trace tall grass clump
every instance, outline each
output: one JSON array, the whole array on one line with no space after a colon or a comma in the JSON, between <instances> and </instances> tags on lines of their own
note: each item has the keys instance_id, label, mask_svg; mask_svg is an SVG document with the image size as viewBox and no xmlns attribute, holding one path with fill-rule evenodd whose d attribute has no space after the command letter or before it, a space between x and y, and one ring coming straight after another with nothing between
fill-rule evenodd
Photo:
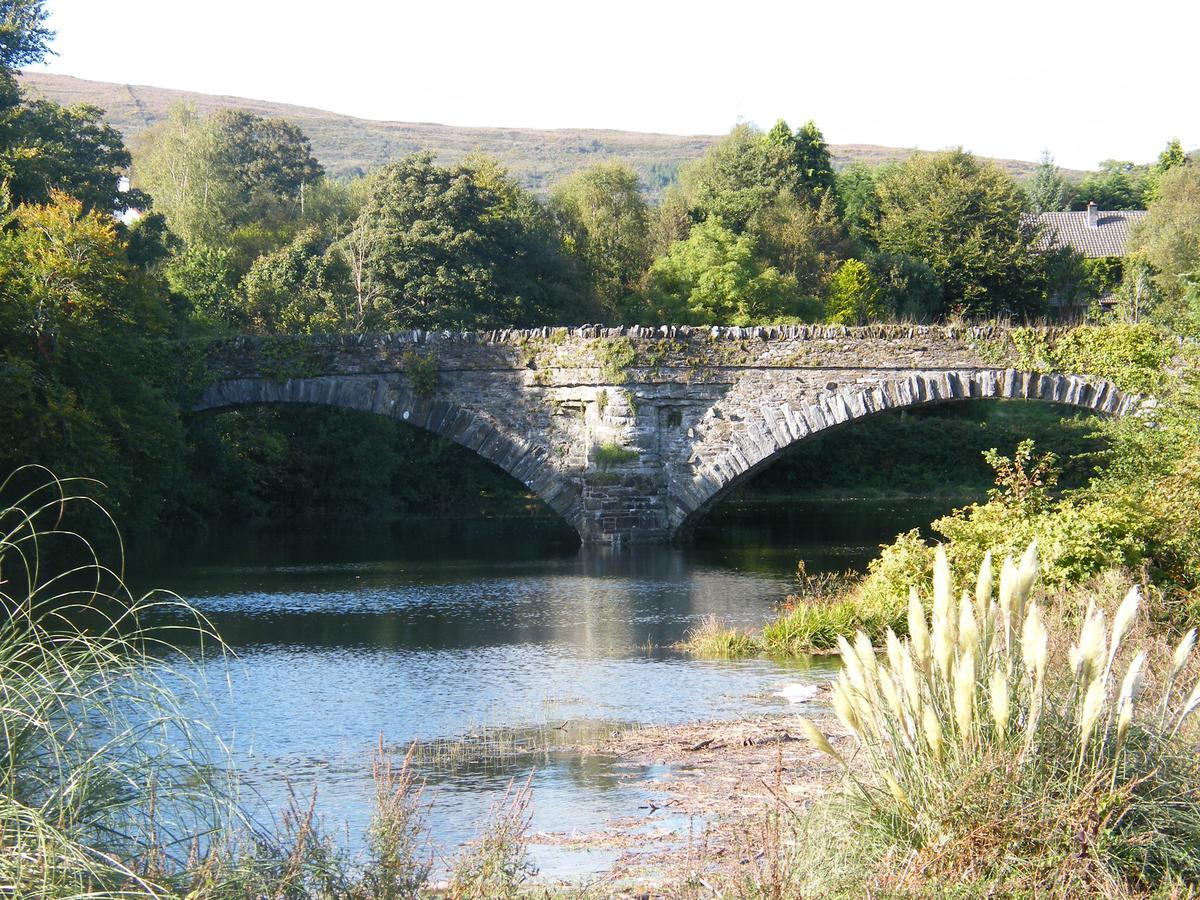
<instances>
[{"instance_id":1,"label":"tall grass clump","mask_svg":"<svg viewBox=\"0 0 1200 900\"><path fill-rule=\"evenodd\" d=\"M361 877L361 895L384 900L407 900L418 897L425 886L433 867L433 859L425 819L427 808L423 800L423 785L416 779L412 764L417 744L411 745L399 766L385 751L381 738L373 769L376 792L376 810L368 830L368 860Z\"/></svg>"},{"instance_id":2,"label":"tall grass clump","mask_svg":"<svg viewBox=\"0 0 1200 900\"><path fill-rule=\"evenodd\" d=\"M164 661L185 628L192 643L212 637L204 622L179 599L168 595L131 596L117 571L102 564L89 543L66 524L75 516L89 516L99 509L73 482L47 479L0 509L0 896L153 896L205 848L204 836L225 827L235 815L226 767L214 765L213 742L181 709L179 698L187 680ZM0 485L0 496L10 495L16 482L38 474L26 468ZM148 626L147 619L177 624Z\"/></svg>"},{"instance_id":3,"label":"tall grass clump","mask_svg":"<svg viewBox=\"0 0 1200 900\"><path fill-rule=\"evenodd\" d=\"M928 553L918 532L912 531L898 536L894 544L883 547L881 555L871 562L866 577L858 578L849 572L809 575L801 562L796 593L788 597L778 617L764 627L762 644L767 652L777 655L795 655L835 649L840 635L863 631L875 642L881 642L889 627L904 634L906 598L892 587L902 581L906 584L921 576Z\"/></svg>"},{"instance_id":4,"label":"tall grass clump","mask_svg":"<svg viewBox=\"0 0 1200 900\"><path fill-rule=\"evenodd\" d=\"M752 635L736 628L725 626L717 616L710 615L704 617L697 626L689 630L682 641L677 645L679 649L691 654L704 657L734 658L756 654L762 649L760 642Z\"/></svg>"},{"instance_id":5,"label":"tall grass clump","mask_svg":"<svg viewBox=\"0 0 1200 900\"><path fill-rule=\"evenodd\" d=\"M915 589L910 593L906 639L889 630L881 658L864 633L838 642L843 665L832 696L833 709L860 749L861 763L846 767L850 787L847 825L882 853L885 888L919 892L951 881L1007 895L1120 896L1174 886L1200 885L1200 771L1191 716L1200 704L1200 684L1180 683L1190 664L1196 633L1190 631L1172 651L1151 656L1145 648L1125 646L1142 604L1138 588L1131 589L1110 621L1093 601L1072 640L1030 599L1039 564L1032 544L1020 561L1006 558L995 581L991 556L985 556L974 589L955 596L945 550L936 551L930 619ZM839 759L845 759L810 722L805 729L817 747Z\"/></svg>"},{"instance_id":6,"label":"tall grass clump","mask_svg":"<svg viewBox=\"0 0 1200 900\"><path fill-rule=\"evenodd\" d=\"M522 886L535 872L528 860L529 831L532 821L532 773L522 785L511 781L503 798L495 804L476 839L460 851L453 862L450 896L466 900L507 900L518 896Z\"/></svg>"}]
</instances>

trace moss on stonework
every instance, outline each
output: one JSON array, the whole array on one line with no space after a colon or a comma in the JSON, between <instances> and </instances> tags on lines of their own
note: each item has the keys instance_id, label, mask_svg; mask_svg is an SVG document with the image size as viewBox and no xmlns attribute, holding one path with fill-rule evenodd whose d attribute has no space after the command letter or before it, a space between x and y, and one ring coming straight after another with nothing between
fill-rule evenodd
<instances>
[{"instance_id":1,"label":"moss on stonework","mask_svg":"<svg viewBox=\"0 0 1200 900\"><path fill-rule=\"evenodd\" d=\"M319 347L292 337L276 336L263 338L258 348L257 357L257 369L259 375L269 380L281 382L295 379L315 377L326 373L329 364L325 354Z\"/></svg>"},{"instance_id":2,"label":"moss on stonework","mask_svg":"<svg viewBox=\"0 0 1200 900\"><path fill-rule=\"evenodd\" d=\"M639 459L640 455L638 451L626 448L614 442L607 442L596 446L592 450L592 459L595 465L602 470L607 470Z\"/></svg>"}]
</instances>

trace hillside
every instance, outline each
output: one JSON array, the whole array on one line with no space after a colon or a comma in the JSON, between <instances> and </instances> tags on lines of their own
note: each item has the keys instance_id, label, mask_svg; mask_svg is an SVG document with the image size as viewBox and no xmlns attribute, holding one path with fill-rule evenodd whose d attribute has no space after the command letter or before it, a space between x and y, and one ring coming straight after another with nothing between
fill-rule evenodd
<instances>
[{"instance_id":1,"label":"hillside","mask_svg":"<svg viewBox=\"0 0 1200 900\"><path fill-rule=\"evenodd\" d=\"M141 132L163 120L174 103L188 103L204 114L222 107L239 107L263 116L287 118L300 126L311 139L315 153L332 177L360 174L396 158L422 150L433 150L442 162L453 162L476 150L497 158L529 188L543 193L568 174L601 160L618 159L628 162L640 172L651 195L657 196L672 179L681 164L700 155L720 136L708 135L683 136L595 129L482 128L368 120L316 109L265 101L144 86L92 81L41 72L21 74L21 82L28 94L68 105L86 103L106 109L108 121L132 144ZM830 146L838 167L858 161L873 164L905 158L911 151L901 148L855 144ZM1036 164L1027 161L996 160L1006 170L1020 179L1028 175Z\"/></svg>"}]
</instances>

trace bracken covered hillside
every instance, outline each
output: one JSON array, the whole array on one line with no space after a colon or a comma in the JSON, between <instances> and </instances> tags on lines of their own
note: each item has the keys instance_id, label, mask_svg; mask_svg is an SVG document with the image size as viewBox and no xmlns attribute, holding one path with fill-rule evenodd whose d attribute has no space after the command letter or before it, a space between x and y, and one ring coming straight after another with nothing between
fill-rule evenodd
<instances>
[{"instance_id":1,"label":"bracken covered hillside","mask_svg":"<svg viewBox=\"0 0 1200 900\"><path fill-rule=\"evenodd\" d=\"M87 103L106 109L108 119L132 144L139 133L163 119L172 105L185 101L203 114L225 106L243 108L262 116L286 118L298 124L311 139L315 154L333 177L362 173L395 158L423 150L434 150L442 163L455 161L476 150L501 160L524 185L541 193L568 174L604 159L622 159L633 165L641 175L648 193L656 197L673 178L682 163L702 155L719 137L711 135L684 136L595 129L482 128L368 120L321 110L265 101L144 86L92 81L48 73L24 73L20 80L27 93L67 105ZM838 167L857 161L873 164L907 157L908 149L856 144L830 146ZM997 160L1004 169L1020 179L1032 173L1034 162Z\"/></svg>"}]
</instances>

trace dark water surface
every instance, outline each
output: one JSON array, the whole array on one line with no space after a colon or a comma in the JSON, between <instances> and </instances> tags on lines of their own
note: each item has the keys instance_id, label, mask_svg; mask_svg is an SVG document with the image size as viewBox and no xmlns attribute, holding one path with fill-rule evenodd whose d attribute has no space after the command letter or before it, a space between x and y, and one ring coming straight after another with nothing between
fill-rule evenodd
<instances>
[{"instance_id":1,"label":"dark water surface","mask_svg":"<svg viewBox=\"0 0 1200 900\"><path fill-rule=\"evenodd\" d=\"M184 595L206 615L237 656L201 666L216 708L205 714L228 745L249 787L246 804L263 819L284 807L290 787L305 798L315 789L323 821L357 847L371 812L371 756L379 740L401 753L412 740L424 742L420 763L434 804L429 820L435 841L448 851L474 835L476 826L513 780L533 774L534 832L595 832L609 819L637 815L656 773L553 749L572 738L631 726L766 714L787 708L780 687L828 679L830 661L695 661L670 648L709 614L741 627L761 627L791 589L799 559L813 572L863 567L878 544L945 511L946 504L869 502L722 507L684 548L580 549L569 532L541 521L424 524L362 531L343 529L316 535L215 535L202 546L161 561L154 580ZM579 877L608 866L613 854L534 845L533 859L547 877ZM689 825L664 818L658 827Z\"/></svg>"}]
</instances>

